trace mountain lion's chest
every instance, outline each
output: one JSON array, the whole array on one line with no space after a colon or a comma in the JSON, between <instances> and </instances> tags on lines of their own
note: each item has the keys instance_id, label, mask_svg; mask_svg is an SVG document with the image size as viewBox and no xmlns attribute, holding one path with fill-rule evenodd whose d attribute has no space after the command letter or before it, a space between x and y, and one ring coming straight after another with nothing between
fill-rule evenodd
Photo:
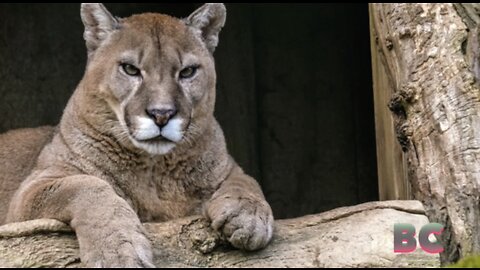
<instances>
[{"instance_id":1,"label":"mountain lion's chest","mask_svg":"<svg viewBox=\"0 0 480 270\"><path fill-rule=\"evenodd\" d=\"M145 166L126 172L122 175L121 180L118 184L123 195L136 211L143 222L150 221L159 221L168 220L185 216L201 213L202 204L211 197L214 191L208 174L203 173L199 168L185 167L180 164L172 168L166 168L162 166Z\"/></svg>"}]
</instances>

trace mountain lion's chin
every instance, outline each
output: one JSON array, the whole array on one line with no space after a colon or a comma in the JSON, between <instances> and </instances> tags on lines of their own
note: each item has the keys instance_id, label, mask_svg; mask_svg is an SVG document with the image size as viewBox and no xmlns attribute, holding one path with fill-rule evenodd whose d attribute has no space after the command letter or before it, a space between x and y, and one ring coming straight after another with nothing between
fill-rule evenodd
<instances>
[{"instance_id":1,"label":"mountain lion's chin","mask_svg":"<svg viewBox=\"0 0 480 270\"><path fill-rule=\"evenodd\" d=\"M152 155L164 155L170 152L177 145L174 142L166 140L162 138L157 138L159 139L153 139L145 141L141 141L133 139L132 141L135 146L140 149L143 150Z\"/></svg>"}]
</instances>

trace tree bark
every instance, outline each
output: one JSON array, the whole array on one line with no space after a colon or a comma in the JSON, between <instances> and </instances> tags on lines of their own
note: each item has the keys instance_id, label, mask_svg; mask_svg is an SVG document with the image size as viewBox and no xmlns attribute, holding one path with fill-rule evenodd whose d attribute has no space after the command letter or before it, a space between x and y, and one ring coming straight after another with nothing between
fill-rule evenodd
<instances>
[{"instance_id":1,"label":"tree bark","mask_svg":"<svg viewBox=\"0 0 480 270\"><path fill-rule=\"evenodd\" d=\"M370 4L370 12L376 50L381 56L390 85L395 91L388 105L393 114L397 138L406 156L408 168L408 177L411 183L414 197L423 203L430 221L445 224L445 229L442 238L445 250L440 256L443 264L454 261L469 254L480 253L479 209L480 157L480 107L478 77L478 9L475 5L431 4Z\"/></svg>"},{"instance_id":2,"label":"tree bark","mask_svg":"<svg viewBox=\"0 0 480 270\"><path fill-rule=\"evenodd\" d=\"M414 224L417 231L428 222L421 203L417 201L386 201L384 202L372 202L354 206L335 209L324 213L292 219L276 221L273 239L267 248L254 252L244 252L231 248L221 236L210 228L208 223L201 217L192 217L161 223L145 223L148 236L152 243L154 256L154 262L157 267L426 267L439 267L439 255L427 254L420 249L410 254L393 253L393 224L398 222ZM8 224L0 227L0 267L81 267L77 242L69 227L55 220L35 220L27 222Z\"/></svg>"}]
</instances>

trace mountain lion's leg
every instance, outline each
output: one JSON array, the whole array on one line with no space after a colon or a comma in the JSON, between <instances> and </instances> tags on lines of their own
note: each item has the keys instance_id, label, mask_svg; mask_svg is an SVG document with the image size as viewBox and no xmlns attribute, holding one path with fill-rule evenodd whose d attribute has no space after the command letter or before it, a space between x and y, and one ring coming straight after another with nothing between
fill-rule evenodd
<instances>
[{"instance_id":1,"label":"mountain lion's leg","mask_svg":"<svg viewBox=\"0 0 480 270\"><path fill-rule=\"evenodd\" d=\"M80 256L83 263L89 267L147 267L152 266L152 257L150 243L144 234L142 225L136 214L127 202L115 193L112 187L106 182L98 178L87 175L76 175L63 178L53 179L32 179L20 188L13 200L7 218L7 222L13 222L39 218L50 218L57 219L68 224L75 230L80 246Z\"/></svg>"},{"instance_id":2,"label":"mountain lion's leg","mask_svg":"<svg viewBox=\"0 0 480 270\"><path fill-rule=\"evenodd\" d=\"M212 221L212 227L223 232L233 246L247 250L255 250L265 247L271 239L273 230L273 217L271 209L269 205L266 201L258 183L251 177L245 174L238 166L221 185L219 189L215 192L205 208L207 217Z\"/></svg>"}]
</instances>

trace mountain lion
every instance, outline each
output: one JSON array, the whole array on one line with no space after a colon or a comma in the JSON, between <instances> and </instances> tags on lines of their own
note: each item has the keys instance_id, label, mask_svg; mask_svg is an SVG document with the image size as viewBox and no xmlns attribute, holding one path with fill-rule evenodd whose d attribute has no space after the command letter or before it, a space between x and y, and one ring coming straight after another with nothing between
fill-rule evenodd
<instances>
[{"instance_id":1,"label":"mountain lion","mask_svg":"<svg viewBox=\"0 0 480 270\"><path fill-rule=\"evenodd\" d=\"M216 74L212 55L217 45L219 33L225 22L226 12L224 4L205 4L183 20L161 14L147 13L124 18L113 17L102 4L81 4L81 17L85 27L84 36L88 53L88 60L84 76L69 101L59 124L50 138L44 136L36 141L46 144L28 176L16 190L5 188L9 182L0 183L0 202L9 213L0 212L0 220L7 223L40 218L52 218L67 223L75 230L80 246L80 256L83 263L90 267L153 267L150 243L144 234L141 222L162 221L199 213L203 213L211 222L211 226L224 234L233 246L247 250L254 250L265 247L271 239L273 227L272 211L256 181L244 173L228 153L221 128L213 116L215 97ZM4 133L0 141L14 141L15 136L28 136L32 130Z\"/></svg>"}]
</instances>

